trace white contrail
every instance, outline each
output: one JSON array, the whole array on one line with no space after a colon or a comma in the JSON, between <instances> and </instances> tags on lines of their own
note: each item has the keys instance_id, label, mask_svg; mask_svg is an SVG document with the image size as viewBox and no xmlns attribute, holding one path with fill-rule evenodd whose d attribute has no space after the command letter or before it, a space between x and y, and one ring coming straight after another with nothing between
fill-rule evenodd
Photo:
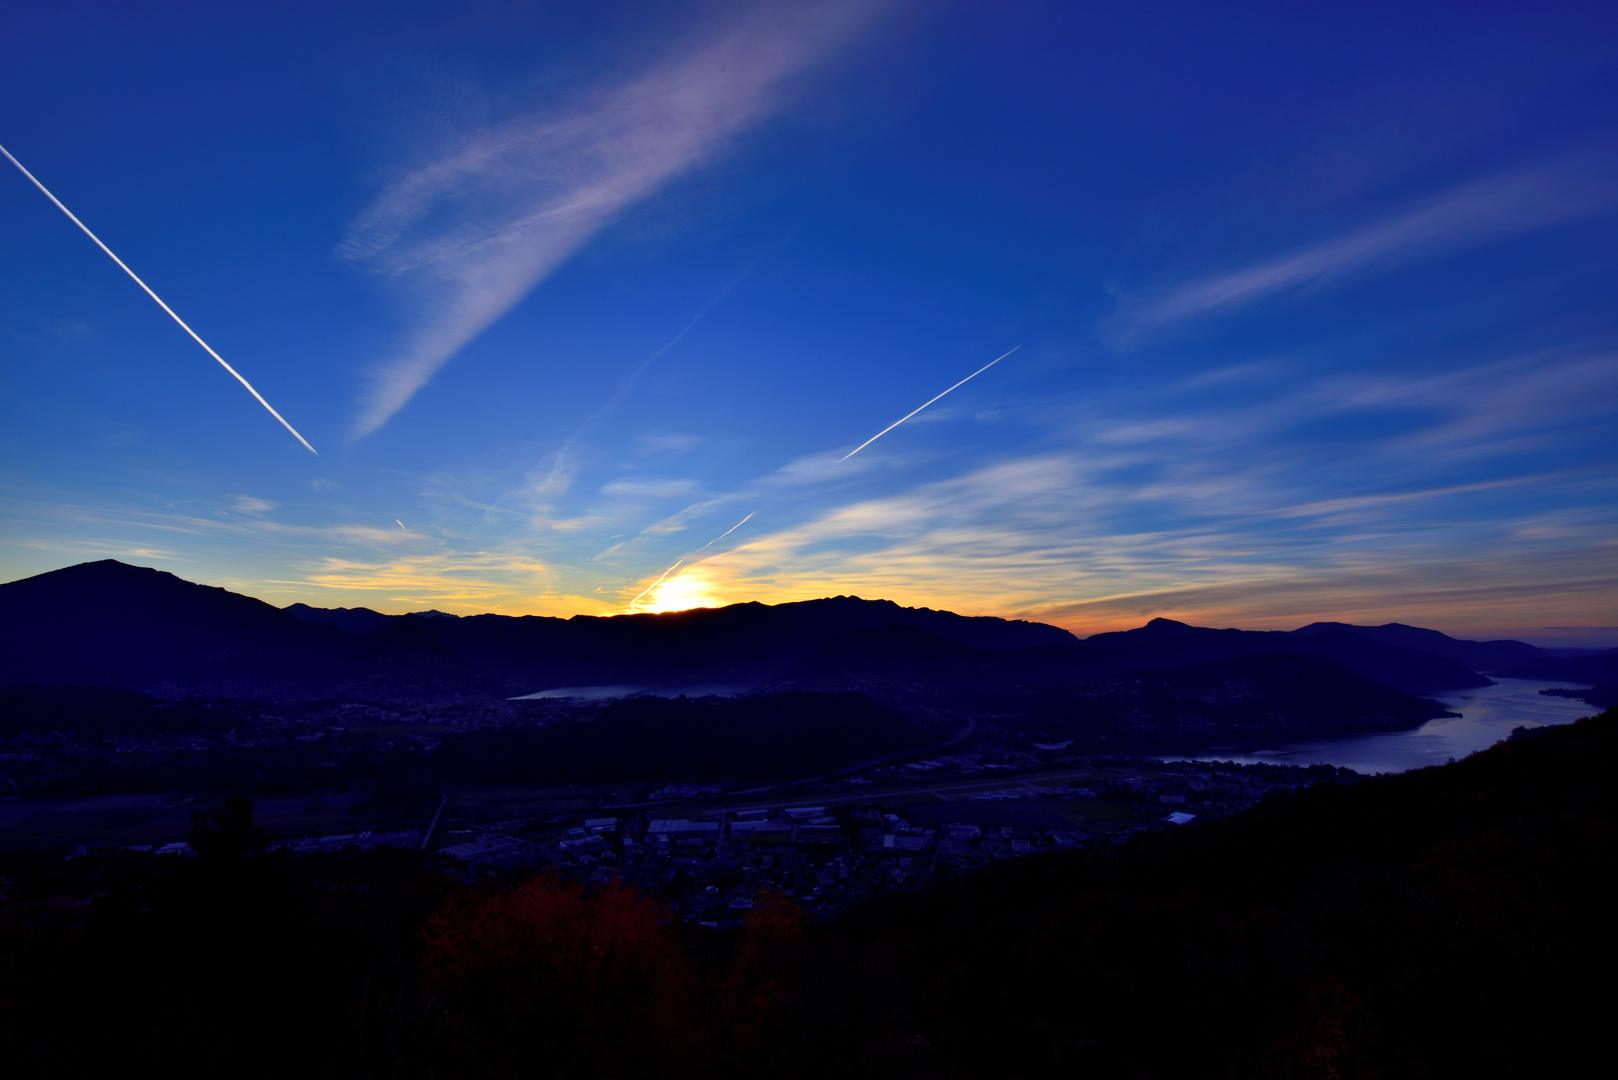
<instances>
[{"instance_id":1,"label":"white contrail","mask_svg":"<svg viewBox=\"0 0 1618 1080\"><path fill-rule=\"evenodd\" d=\"M285 418L281 416L251 384L204 341L148 286L48 189L7 150L0 145L0 152L14 165L76 225L122 269L211 356L245 387L295 438L313 453L319 454L312 446Z\"/></svg>"},{"instance_id":2,"label":"white contrail","mask_svg":"<svg viewBox=\"0 0 1618 1080\"><path fill-rule=\"evenodd\" d=\"M672 565L655 581L632 600L628 606L628 610L632 612L635 606L641 599L664 581L674 570L685 562L689 556L682 558ZM723 539L738 529L754 516L756 510L747 515L735 525L709 542L692 554L697 554Z\"/></svg>"},{"instance_id":3,"label":"white contrail","mask_svg":"<svg viewBox=\"0 0 1618 1080\"><path fill-rule=\"evenodd\" d=\"M788 241L784 240L762 253L743 269L741 273L723 287L703 306L692 320L671 339L647 358L628 372L620 379L619 388L602 411L603 413L631 389L642 373L664 354L676 345L693 329L734 289L750 276L758 266L782 247Z\"/></svg>"},{"instance_id":4,"label":"white contrail","mask_svg":"<svg viewBox=\"0 0 1618 1080\"><path fill-rule=\"evenodd\" d=\"M660 577L633 599L628 606L628 611L633 612L635 606L646 594L650 592L663 582L671 572L684 562L683 557L662 573Z\"/></svg>"},{"instance_id":5,"label":"white contrail","mask_svg":"<svg viewBox=\"0 0 1618 1080\"><path fill-rule=\"evenodd\" d=\"M734 289L744 281L765 261L788 243L797 232L796 226L785 238L761 254L750 263L733 279L719 290L678 333L648 357L626 372L620 379L617 387L606 403L582 422L557 452L555 462L540 486L547 490L563 473L570 452L596 422L610 413L630 391L646 369L677 344L693 329Z\"/></svg>"},{"instance_id":6,"label":"white contrail","mask_svg":"<svg viewBox=\"0 0 1618 1080\"><path fill-rule=\"evenodd\" d=\"M845 455L840 460L846 460L861 450L951 392L1019 349L1020 344L998 357L899 419Z\"/></svg>"},{"instance_id":7,"label":"white contrail","mask_svg":"<svg viewBox=\"0 0 1618 1080\"><path fill-rule=\"evenodd\" d=\"M757 511L751 512L739 522L707 544L697 550L699 552L705 550L732 533L738 529L749 520Z\"/></svg>"},{"instance_id":8,"label":"white contrail","mask_svg":"<svg viewBox=\"0 0 1618 1080\"><path fill-rule=\"evenodd\" d=\"M403 524L400 520L396 518L396 523L400 526L401 530L406 531L408 534L409 530Z\"/></svg>"}]
</instances>

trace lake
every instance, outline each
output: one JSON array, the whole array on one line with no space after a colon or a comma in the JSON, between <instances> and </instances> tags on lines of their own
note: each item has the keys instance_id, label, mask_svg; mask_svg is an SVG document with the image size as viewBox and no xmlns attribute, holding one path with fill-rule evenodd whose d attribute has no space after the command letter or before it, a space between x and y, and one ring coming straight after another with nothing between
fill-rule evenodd
<instances>
[{"instance_id":1,"label":"lake","mask_svg":"<svg viewBox=\"0 0 1618 1080\"><path fill-rule=\"evenodd\" d=\"M1579 684L1501 678L1492 686L1432 697L1461 716L1434 719L1412 730L1288 744L1247 753L1200 755L1219 760L1304 766L1321 763L1350 768L1363 773L1391 773L1445 763L1502 741L1517 726L1566 724L1602 710L1581 701L1541 695L1537 691L1550 687L1575 687Z\"/></svg>"}]
</instances>

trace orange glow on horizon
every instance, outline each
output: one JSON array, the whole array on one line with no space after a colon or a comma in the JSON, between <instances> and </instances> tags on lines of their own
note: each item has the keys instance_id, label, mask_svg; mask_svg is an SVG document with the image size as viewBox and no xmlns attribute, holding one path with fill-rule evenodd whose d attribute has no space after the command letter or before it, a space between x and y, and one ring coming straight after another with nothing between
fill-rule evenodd
<instances>
[{"instance_id":1,"label":"orange glow on horizon","mask_svg":"<svg viewBox=\"0 0 1618 1080\"><path fill-rule=\"evenodd\" d=\"M630 613L660 613L698 608L722 606L713 593L709 582L699 575L682 574L667 579L654 586L645 597L632 604Z\"/></svg>"}]
</instances>

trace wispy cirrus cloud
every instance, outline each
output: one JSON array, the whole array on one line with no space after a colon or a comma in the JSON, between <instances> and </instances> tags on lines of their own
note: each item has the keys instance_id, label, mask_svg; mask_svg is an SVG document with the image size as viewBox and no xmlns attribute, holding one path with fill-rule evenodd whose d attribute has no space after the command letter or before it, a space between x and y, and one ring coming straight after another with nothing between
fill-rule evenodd
<instances>
[{"instance_id":1,"label":"wispy cirrus cloud","mask_svg":"<svg viewBox=\"0 0 1618 1080\"><path fill-rule=\"evenodd\" d=\"M663 498L690 494L697 490L700 485L696 481L688 479L654 479L619 480L606 484L602 489L602 494L640 497Z\"/></svg>"},{"instance_id":2,"label":"wispy cirrus cloud","mask_svg":"<svg viewBox=\"0 0 1618 1080\"><path fill-rule=\"evenodd\" d=\"M679 569L679 588L712 604L767 596L778 601L850 592L974 613L1016 614L1056 621L1082 631L1115 628L1157 613L1221 624L1294 626L1318 618L1439 619L1454 629L1510 614L1521 626L1559 609L1610 622L1615 516L1610 471L1594 460L1570 459L1555 448L1591 440L1611 417L1617 365L1605 352L1531 354L1441 374L1330 374L1237 409L1207 409L1184 387L1144 400L1097 402L1059 450L1000 462L910 489L830 506ZM1304 456L1293 443L1299 425L1353 431ZM1384 414L1413 417L1409 425L1383 426Z\"/></svg>"},{"instance_id":3,"label":"wispy cirrus cloud","mask_svg":"<svg viewBox=\"0 0 1618 1080\"><path fill-rule=\"evenodd\" d=\"M279 585L311 586L341 595L367 597L384 610L430 606L466 614L514 611L527 614L538 608L567 614L606 607L599 598L555 596L558 576L553 568L538 559L519 553L496 551L442 551L377 559L328 556L303 564L299 579L273 582Z\"/></svg>"},{"instance_id":4,"label":"wispy cirrus cloud","mask_svg":"<svg viewBox=\"0 0 1618 1080\"><path fill-rule=\"evenodd\" d=\"M1449 190L1420 205L1311 246L1234 270L1214 274L1157 292L1126 298L1112 326L1114 339L1123 342L1168 325L1225 314L1292 290L1322 286L1335 281L1558 224L1606 210L1618 203L1618 173L1609 155L1590 155L1548 166L1495 176Z\"/></svg>"},{"instance_id":5,"label":"wispy cirrus cloud","mask_svg":"<svg viewBox=\"0 0 1618 1080\"><path fill-rule=\"evenodd\" d=\"M1015 615L1062 623L1081 633L1126 627L1158 614L1221 625L1294 626L1320 618L1408 618L1460 628L1509 611L1524 624L1555 610L1573 610L1598 622L1611 612L1610 590L1618 585L1611 509L1501 504L1498 484L1446 485L1311 503L1260 469L1233 468L1227 476L1204 479L1191 500L1173 483L1134 493L1078 455L1054 455L1006 463L895 496L863 500L763 536L680 571L686 589L722 603L767 596L776 601L848 593L976 613ZM1576 476L1527 478L1517 486L1588 490L1597 480ZM1208 491L1224 491L1235 505L1222 515L1209 505Z\"/></svg>"},{"instance_id":6,"label":"wispy cirrus cloud","mask_svg":"<svg viewBox=\"0 0 1618 1080\"><path fill-rule=\"evenodd\" d=\"M694 523L735 504L787 497L816 486L827 487L840 481L846 482L871 471L875 463L874 455L851 461L848 454L832 450L801 456L770 472L728 492L711 496L660 519L645 527L633 538L611 545L596 556L597 560L611 557L642 542L685 531Z\"/></svg>"},{"instance_id":7,"label":"wispy cirrus cloud","mask_svg":"<svg viewBox=\"0 0 1618 1080\"><path fill-rule=\"evenodd\" d=\"M339 250L341 255L409 288L416 316L398 352L376 369L353 432L360 438L380 428L456 352L510 308L626 208L723 152L741 134L788 105L795 79L861 35L894 0L832 0L813 4L768 3L756 5L644 69L584 88L568 102L477 131L387 187L355 221Z\"/></svg>"},{"instance_id":8,"label":"wispy cirrus cloud","mask_svg":"<svg viewBox=\"0 0 1618 1080\"><path fill-rule=\"evenodd\" d=\"M232 502L232 508L238 512L252 514L262 514L277 508L275 503L249 495L233 495L228 497Z\"/></svg>"},{"instance_id":9,"label":"wispy cirrus cloud","mask_svg":"<svg viewBox=\"0 0 1618 1080\"><path fill-rule=\"evenodd\" d=\"M1588 467L1534 457L1562 440L1584 438L1612 416L1618 364L1609 354L1558 350L1513 357L1437 374L1324 372L1278 393L1256 387L1243 403L1207 407L1202 377L1140 398L1096 400L1063 421L1052 453L1015 459L950 480L872 499L862 481L873 470L837 451L803 457L740 487L693 504L599 553L595 560L620 560L640 547L659 544L732 504L764 507L767 532L731 550L685 561L673 578L688 593L726 599L797 599L851 590L921 603L940 602L978 612L1043 612L1052 602L1038 596L1177 596L1194 581L1209 589L1348 573L1358 554L1402 546L1401 557L1419 559L1443 549L1551 541L1556 528L1522 525L1510 536L1481 527L1480 506L1514 523L1531 493L1554 492L1553 502L1590 498ZM1299 428L1353 432L1316 448L1298 443ZM1588 543L1589 528L1578 523L1560 535L1573 547ZM852 502L826 504L855 485L861 494Z\"/></svg>"}]
</instances>

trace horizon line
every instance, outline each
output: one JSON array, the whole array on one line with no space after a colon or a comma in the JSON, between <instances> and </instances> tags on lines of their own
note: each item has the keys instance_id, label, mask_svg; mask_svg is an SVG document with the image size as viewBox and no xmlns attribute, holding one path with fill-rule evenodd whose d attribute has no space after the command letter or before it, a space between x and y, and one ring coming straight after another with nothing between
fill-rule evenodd
<instances>
[{"instance_id":1,"label":"horizon line","mask_svg":"<svg viewBox=\"0 0 1618 1080\"><path fill-rule=\"evenodd\" d=\"M570 615L511 614L489 611L458 614L431 607L407 611L387 612L363 605L332 608L297 600L281 606L245 592L195 581L168 570L127 562L111 556L68 565L0 583L0 588L83 567L112 564L129 569L169 575L182 582L201 588L217 588L256 600L278 611L285 611L299 605L317 610L369 611L389 619L434 612L438 616L459 619L492 615L505 618L554 618L565 622L575 618L606 619L632 617L678 615L750 605L771 607L836 600L852 600L864 603L883 603L911 611L932 611L965 619L991 618L1006 622L1018 622L1061 630L1082 641L1096 636L1142 628L1157 620L1174 622L1197 629L1245 629L1241 627L1205 627L1166 615L1144 616L1145 622L1125 630L1105 629L1081 632L1058 623L1017 615L963 614L948 608L925 605L909 605L883 597L863 597L852 592L797 600L770 601L755 599L657 612L622 612L603 614L576 612ZM1505 628L1520 632L1537 630L1579 633L1613 633L1618 627L1604 625L1583 626L1546 626ZM1338 619L1315 618L1294 627L1293 631L1317 624L1337 622L1347 626L1370 628L1392 625L1404 625L1419 629L1434 628L1392 620L1380 623L1353 623ZM264 579L263 583L293 585L309 588L337 588L304 581ZM1550 646L1533 647L1593 648L1605 651L1607 646ZM1457 638L1436 630L1455 640L1491 640Z\"/></svg>"}]
</instances>

